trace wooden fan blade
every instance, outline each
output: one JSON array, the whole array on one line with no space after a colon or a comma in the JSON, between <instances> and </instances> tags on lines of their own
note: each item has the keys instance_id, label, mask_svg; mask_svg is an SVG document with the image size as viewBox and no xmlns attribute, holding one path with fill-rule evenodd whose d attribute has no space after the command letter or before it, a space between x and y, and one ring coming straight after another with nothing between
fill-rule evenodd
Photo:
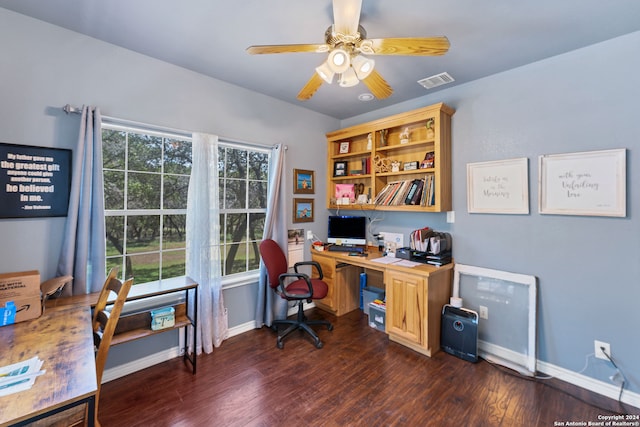
<instances>
[{"instance_id":1,"label":"wooden fan blade","mask_svg":"<svg viewBox=\"0 0 640 427\"><path fill-rule=\"evenodd\" d=\"M265 54L288 53L308 52L315 53L323 53L329 51L329 46L325 44L288 44L286 45L257 45L248 47L246 50L249 54Z\"/></svg>"},{"instance_id":2,"label":"wooden fan blade","mask_svg":"<svg viewBox=\"0 0 640 427\"><path fill-rule=\"evenodd\" d=\"M393 90L383 77L374 69L369 76L362 80L362 81L368 88L375 97L379 99L384 99L390 96L393 92Z\"/></svg>"},{"instance_id":3,"label":"wooden fan blade","mask_svg":"<svg viewBox=\"0 0 640 427\"><path fill-rule=\"evenodd\" d=\"M435 36L437 37L417 38L392 38L370 39L364 40L361 46L362 52L366 54L383 55L432 55L436 56L445 54L448 50L450 46L449 40L443 36ZM368 52L370 46L372 51Z\"/></svg>"},{"instance_id":4,"label":"wooden fan blade","mask_svg":"<svg viewBox=\"0 0 640 427\"><path fill-rule=\"evenodd\" d=\"M310 99L321 85L325 81L315 72L298 94L296 99L303 101Z\"/></svg>"},{"instance_id":5,"label":"wooden fan blade","mask_svg":"<svg viewBox=\"0 0 640 427\"><path fill-rule=\"evenodd\" d=\"M359 25L362 2L362 0L333 0L334 27L334 31L346 35L354 35L357 33Z\"/></svg>"}]
</instances>

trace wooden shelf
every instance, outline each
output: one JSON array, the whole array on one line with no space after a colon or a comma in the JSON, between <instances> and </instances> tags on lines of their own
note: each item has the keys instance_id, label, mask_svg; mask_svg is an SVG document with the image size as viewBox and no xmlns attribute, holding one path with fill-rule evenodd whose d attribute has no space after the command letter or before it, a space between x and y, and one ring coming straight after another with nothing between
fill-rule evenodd
<instances>
[{"instance_id":1,"label":"wooden shelf","mask_svg":"<svg viewBox=\"0 0 640 427\"><path fill-rule=\"evenodd\" d=\"M327 185L327 206L331 209L375 210L421 212L444 212L452 209L451 180L451 117L456 111L442 103L429 106L327 133L328 149L328 170L333 171L335 162L345 162L347 174L351 170L364 170L362 175L328 176ZM395 181L410 181L419 180L433 181L433 197L429 205L392 205L360 204L336 205L335 188L337 184L364 184L364 194L370 194L373 201L384 187ZM400 163L400 170L395 172L382 170L376 167L376 160L388 164L395 162ZM433 167L421 169L419 167L428 152L434 152L434 162ZM418 168L404 171L404 164L409 162L418 162ZM339 153L340 145L345 142L349 142L349 153ZM400 136L408 130L410 141L402 144ZM381 132L386 130L386 139L383 146L381 139ZM363 165L370 164L369 174Z\"/></svg>"},{"instance_id":2,"label":"wooden shelf","mask_svg":"<svg viewBox=\"0 0 640 427\"><path fill-rule=\"evenodd\" d=\"M185 327L192 324L191 320L186 316L186 304L182 303L173 306L175 310L175 324L171 327L155 330L151 330L151 318L150 311L145 311L138 313L124 315L120 317L114 336L112 340L112 345L120 344L142 338L165 332L169 330Z\"/></svg>"}]
</instances>

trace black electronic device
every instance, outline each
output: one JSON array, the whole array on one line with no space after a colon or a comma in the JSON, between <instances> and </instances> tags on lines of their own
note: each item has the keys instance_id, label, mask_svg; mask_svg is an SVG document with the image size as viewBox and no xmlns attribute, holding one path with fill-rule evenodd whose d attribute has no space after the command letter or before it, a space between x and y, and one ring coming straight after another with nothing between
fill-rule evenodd
<instances>
[{"instance_id":1,"label":"black electronic device","mask_svg":"<svg viewBox=\"0 0 640 427\"><path fill-rule=\"evenodd\" d=\"M327 242L339 245L366 245L366 217L362 216L328 216L328 225Z\"/></svg>"},{"instance_id":2,"label":"black electronic device","mask_svg":"<svg viewBox=\"0 0 640 427\"><path fill-rule=\"evenodd\" d=\"M330 251L339 252L358 253L359 254L364 252L364 249L360 247L352 246L332 245L328 247L329 252Z\"/></svg>"},{"instance_id":3,"label":"black electronic device","mask_svg":"<svg viewBox=\"0 0 640 427\"><path fill-rule=\"evenodd\" d=\"M405 247L401 247L403 248L397 248L395 254L396 257L399 258L409 260L411 259L411 252L412 254L411 248Z\"/></svg>"},{"instance_id":4,"label":"black electronic device","mask_svg":"<svg viewBox=\"0 0 640 427\"><path fill-rule=\"evenodd\" d=\"M478 333L478 315L475 311L463 308L457 308L448 304L443 307L441 323L441 347L446 352L467 361L474 362L478 361L477 349Z\"/></svg>"}]
</instances>

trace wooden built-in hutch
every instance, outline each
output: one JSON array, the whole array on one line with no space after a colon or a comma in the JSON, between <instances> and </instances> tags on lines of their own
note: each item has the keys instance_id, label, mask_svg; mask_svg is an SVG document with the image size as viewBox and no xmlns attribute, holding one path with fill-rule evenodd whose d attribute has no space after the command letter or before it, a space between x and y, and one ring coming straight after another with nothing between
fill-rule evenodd
<instances>
[{"instance_id":1,"label":"wooden built-in hutch","mask_svg":"<svg viewBox=\"0 0 640 427\"><path fill-rule=\"evenodd\" d=\"M454 110L442 103L429 106L331 132L326 135L328 143L328 166L327 205L329 209L352 209L430 212L442 212L451 210L452 203L451 190L451 120ZM429 197L416 200L414 204L407 204L402 200L376 200L382 191L395 182L410 182L418 180L424 183L423 190L430 189ZM336 184L351 184L362 189L362 193L368 196L369 203L359 203L352 198L346 205L336 192Z\"/></svg>"},{"instance_id":2,"label":"wooden built-in hutch","mask_svg":"<svg viewBox=\"0 0 640 427\"><path fill-rule=\"evenodd\" d=\"M328 209L401 211L412 212L443 212L452 210L451 179L451 120L454 110L442 103L425 107L331 132L326 135L328 143L327 204ZM448 303L451 295L453 263L440 267L422 265L411 268L392 264L379 263L373 260L383 255L369 246L368 257L351 256L342 252L312 251L312 259L320 264L329 290L327 297L314 303L320 308L339 316L359 308L359 274L365 271L375 286L384 288L386 292L386 332L390 339L428 356L440 350L440 323L442 306ZM347 195L352 184L355 195L349 198L336 189L344 188Z\"/></svg>"}]
</instances>

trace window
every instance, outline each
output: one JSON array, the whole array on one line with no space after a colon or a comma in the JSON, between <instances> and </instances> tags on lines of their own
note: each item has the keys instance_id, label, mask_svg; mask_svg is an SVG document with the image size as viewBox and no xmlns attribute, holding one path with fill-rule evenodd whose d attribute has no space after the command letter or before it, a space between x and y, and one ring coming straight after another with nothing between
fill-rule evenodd
<instances>
[{"instance_id":1,"label":"window","mask_svg":"<svg viewBox=\"0 0 640 427\"><path fill-rule=\"evenodd\" d=\"M222 274L225 276L259 269L259 260L258 243L262 238L266 213L268 173L269 167L269 151L243 148L239 146L220 144L218 151L219 190L220 204L220 223L222 266Z\"/></svg>"},{"instance_id":2,"label":"window","mask_svg":"<svg viewBox=\"0 0 640 427\"><path fill-rule=\"evenodd\" d=\"M188 137L103 123L103 170L105 194L105 218L107 259L106 271L117 265L126 277L134 276L138 284L185 274L186 251L186 216L188 187L191 170L191 141ZM266 211L266 190L268 174L269 151L221 143L219 144L220 218L222 266L223 275L246 273L259 269L257 245L262 236Z\"/></svg>"}]
</instances>

